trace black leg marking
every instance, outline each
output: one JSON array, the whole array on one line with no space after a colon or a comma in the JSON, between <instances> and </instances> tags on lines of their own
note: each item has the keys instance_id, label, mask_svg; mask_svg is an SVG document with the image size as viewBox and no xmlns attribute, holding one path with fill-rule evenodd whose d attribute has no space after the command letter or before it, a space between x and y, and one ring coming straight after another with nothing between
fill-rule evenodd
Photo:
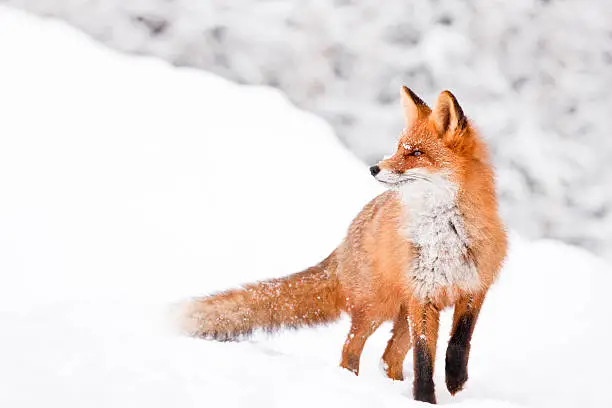
<instances>
[{"instance_id":1,"label":"black leg marking","mask_svg":"<svg viewBox=\"0 0 612 408\"><path fill-rule=\"evenodd\" d=\"M449 342L446 355L446 363L445 370L447 387L449 391L453 395L462 389L468 378L467 368L470 348L470 339L474 320L472 315L464 315L459 321L452 337Z\"/></svg>"},{"instance_id":2,"label":"black leg marking","mask_svg":"<svg viewBox=\"0 0 612 408\"><path fill-rule=\"evenodd\" d=\"M433 362L426 344L427 343L419 341L415 346L415 377L413 387L413 393L415 400L436 404L434 381L433 380Z\"/></svg>"}]
</instances>

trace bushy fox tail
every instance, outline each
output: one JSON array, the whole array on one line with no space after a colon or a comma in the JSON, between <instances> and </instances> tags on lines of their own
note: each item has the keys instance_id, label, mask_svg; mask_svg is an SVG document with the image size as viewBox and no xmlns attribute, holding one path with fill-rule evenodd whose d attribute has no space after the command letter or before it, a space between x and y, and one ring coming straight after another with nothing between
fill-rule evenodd
<instances>
[{"instance_id":1,"label":"bushy fox tail","mask_svg":"<svg viewBox=\"0 0 612 408\"><path fill-rule=\"evenodd\" d=\"M246 285L240 289L231 290L207 297L193 299L184 304L180 313L182 331L191 336L222 341L238 340L247 336L257 329L261 329L270 332L283 328L295 328L303 326L312 326L337 320L340 316L343 303L340 294L340 287L336 272L336 264L333 254L318 265L287 277Z\"/></svg>"}]
</instances>

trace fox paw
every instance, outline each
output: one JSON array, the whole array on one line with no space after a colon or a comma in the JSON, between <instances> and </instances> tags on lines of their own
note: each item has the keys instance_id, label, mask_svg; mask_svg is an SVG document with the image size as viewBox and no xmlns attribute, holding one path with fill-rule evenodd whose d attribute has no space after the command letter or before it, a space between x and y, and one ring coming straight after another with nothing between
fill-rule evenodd
<instances>
[{"instance_id":1,"label":"fox paw","mask_svg":"<svg viewBox=\"0 0 612 408\"><path fill-rule=\"evenodd\" d=\"M454 395L463 389L463 387L468 378L467 371L466 369L455 371L446 369L446 387L451 394Z\"/></svg>"},{"instance_id":2,"label":"fox paw","mask_svg":"<svg viewBox=\"0 0 612 408\"><path fill-rule=\"evenodd\" d=\"M413 395L415 400L425 402L432 404L436 404L435 388L434 387L433 382L430 384L425 384L423 385L419 384L415 384L413 391Z\"/></svg>"},{"instance_id":3,"label":"fox paw","mask_svg":"<svg viewBox=\"0 0 612 408\"><path fill-rule=\"evenodd\" d=\"M343 359L343 360L340 365L343 369L344 368L358 376L359 374L359 368L360 358L357 356L352 355L348 355L347 358Z\"/></svg>"},{"instance_id":4,"label":"fox paw","mask_svg":"<svg viewBox=\"0 0 612 408\"><path fill-rule=\"evenodd\" d=\"M403 365L399 365L391 364L388 363L383 361L382 366L383 369L388 378L398 381L402 381L404 380L403 371Z\"/></svg>"},{"instance_id":5,"label":"fox paw","mask_svg":"<svg viewBox=\"0 0 612 408\"><path fill-rule=\"evenodd\" d=\"M463 348L450 347L447 351L445 373L447 389L453 395L462 390L468 378L467 365L467 356Z\"/></svg>"}]
</instances>

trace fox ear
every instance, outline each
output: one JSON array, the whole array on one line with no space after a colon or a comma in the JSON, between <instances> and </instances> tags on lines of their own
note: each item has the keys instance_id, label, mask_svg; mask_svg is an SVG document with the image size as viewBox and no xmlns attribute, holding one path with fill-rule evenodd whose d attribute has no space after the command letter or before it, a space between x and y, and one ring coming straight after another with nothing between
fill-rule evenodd
<instances>
[{"instance_id":1,"label":"fox ear","mask_svg":"<svg viewBox=\"0 0 612 408\"><path fill-rule=\"evenodd\" d=\"M432 115L436 128L440 135L464 128L467 124L467 120L460 105L454 95L450 91L446 90L439 95Z\"/></svg>"},{"instance_id":2,"label":"fox ear","mask_svg":"<svg viewBox=\"0 0 612 408\"><path fill-rule=\"evenodd\" d=\"M413 92L405 86L402 86L401 91L401 99L406 128L409 128L417 118L425 118L431 113L431 109Z\"/></svg>"}]
</instances>

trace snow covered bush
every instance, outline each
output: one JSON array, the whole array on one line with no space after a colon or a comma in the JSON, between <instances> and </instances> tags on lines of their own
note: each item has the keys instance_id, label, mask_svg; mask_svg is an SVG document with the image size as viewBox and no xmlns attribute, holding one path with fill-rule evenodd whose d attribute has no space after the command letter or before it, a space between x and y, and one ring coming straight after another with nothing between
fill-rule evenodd
<instances>
[{"instance_id":1,"label":"snow covered bush","mask_svg":"<svg viewBox=\"0 0 612 408\"><path fill-rule=\"evenodd\" d=\"M156 55L176 64L203 68L241 83L270 85L282 89L297 106L313 111L331 122L340 138L365 162L372 163L391 150L402 123L397 104L399 86L405 83L430 102L441 89L451 88L491 144L498 172L503 214L510 225L530 237L554 237L612 256L612 139L608 134L612 124L612 3L606 0L520 0L512 1L494 0L380 1L326 0L308 1L202 0L0 0L38 13L61 17L111 46L130 52Z\"/></svg>"}]
</instances>

